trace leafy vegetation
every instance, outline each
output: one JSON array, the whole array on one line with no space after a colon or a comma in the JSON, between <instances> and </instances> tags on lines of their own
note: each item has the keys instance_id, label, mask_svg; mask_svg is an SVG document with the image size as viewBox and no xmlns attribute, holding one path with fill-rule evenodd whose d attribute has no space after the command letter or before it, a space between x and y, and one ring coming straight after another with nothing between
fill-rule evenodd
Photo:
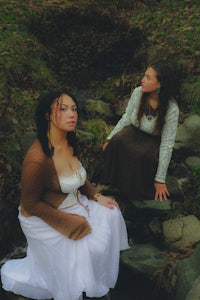
<instances>
[{"instance_id":1,"label":"leafy vegetation","mask_svg":"<svg viewBox=\"0 0 200 300\"><path fill-rule=\"evenodd\" d=\"M105 140L108 133L105 129L105 126L103 126L97 122L95 122L89 121L87 125L88 132L92 134L91 138L89 139L89 143L91 143L93 145L99 144L102 145Z\"/></svg>"},{"instance_id":2,"label":"leafy vegetation","mask_svg":"<svg viewBox=\"0 0 200 300\"><path fill-rule=\"evenodd\" d=\"M111 100L112 100L115 95L115 91L113 87L112 86L114 79L113 77L109 77L103 82L98 84L97 88L96 89L96 96L98 99L102 99L109 102Z\"/></svg>"},{"instance_id":3,"label":"leafy vegetation","mask_svg":"<svg viewBox=\"0 0 200 300\"><path fill-rule=\"evenodd\" d=\"M133 16L131 22L134 26L138 25L137 26L144 31L150 46L153 42L154 45L159 46L158 50L163 50L167 44L167 49L165 50L165 54L174 54L177 59L178 54L182 57L190 59L191 63L190 67L199 66L199 62L197 59L199 56L200 42L198 37L200 32L199 15L197 4L195 6L195 1L192 1L193 6L186 1L165 1L165 8L164 5L164 1L160 1L161 3L156 6L143 6L143 8L138 11L137 15ZM192 53L192 57L190 56Z\"/></svg>"}]
</instances>

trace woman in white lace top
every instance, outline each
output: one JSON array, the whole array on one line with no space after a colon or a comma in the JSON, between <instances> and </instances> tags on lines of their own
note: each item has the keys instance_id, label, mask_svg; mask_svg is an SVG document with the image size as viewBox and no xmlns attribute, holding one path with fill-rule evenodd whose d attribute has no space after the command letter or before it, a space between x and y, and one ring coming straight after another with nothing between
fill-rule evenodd
<instances>
[{"instance_id":1,"label":"woman in white lace top","mask_svg":"<svg viewBox=\"0 0 200 300\"><path fill-rule=\"evenodd\" d=\"M173 149L177 129L179 113L179 109L177 104L173 97L174 95L176 83L170 66L161 62L157 62L149 66L146 70L140 86L135 89L132 94L125 112L115 127L109 135L103 147L104 152L105 164L102 177L102 181L118 187L127 200L152 199L166 200L170 195L166 183L166 177Z\"/></svg>"}]
</instances>

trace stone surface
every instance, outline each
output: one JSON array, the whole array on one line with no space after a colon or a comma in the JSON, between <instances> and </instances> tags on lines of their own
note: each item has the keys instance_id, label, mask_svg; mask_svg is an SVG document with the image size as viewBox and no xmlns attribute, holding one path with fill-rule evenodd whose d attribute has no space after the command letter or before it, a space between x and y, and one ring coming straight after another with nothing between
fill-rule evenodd
<instances>
[{"instance_id":1,"label":"stone surface","mask_svg":"<svg viewBox=\"0 0 200 300\"><path fill-rule=\"evenodd\" d=\"M189 300L200 299L200 275L193 283L192 287L188 294L186 298L186 300Z\"/></svg>"},{"instance_id":2,"label":"stone surface","mask_svg":"<svg viewBox=\"0 0 200 300\"><path fill-rule=\"evenodd\" d=\"M163 232L165 243L168 249L174 249L172 250L178 249L182 247L188 246L199 241L200 241L200 221L193 215L188 215L190 216L181 217L174 219L167 220L163 222Z\"/></svg>"},{"instance_id":3,"label":"stone surface","mask_svg":"<svg viewBox=\"0 0 200 300\"><path fill-rule=\"evenodd\" d=\"M134 206L138 209L147 209L157 211L167 211L171 209L171 200L163 200L162 202L153 200L137 200L132 202L133 206Z\"/></svg>"},{"instance_id":4,"label":"stone surface","mask_svg":"<svg viewBox=\"0 0 200 300\"><path fill-rule=\"evenodd\" d=\"M184 197L183 192L181 188L180 184L178 180L175 176L167 176L166 179L166 184L168 188L168 190L170 194L170 199L173 201L182 202L184 201Z\"/></svg>"},{"instance_id":5,"label":"stone surface","mask_svg":"<svg viewBox=\"0 0 200 300\"><path fill-rule=\"evenodd\" d=\"M88 116L92 117L96 117L97 116L101 117L105 120L109 118L113 117L112 110L111 112L110 106L109 104L101 100L93 99L87 99L85 104L85 108L84 108Z\"/></svg>"},{"instance_id":6,"label":"stone surface","mask_svg":"<svg viewBox=\"0 0 200 300\"><path fill-rule=\"evenodd\" d=\"M148 277L151 278L155 275L155 273L158 268L164 261L168 260L168 255L166 254L155 246L151 244L135 244L133 243L130 248L131 249L122 252L121 255L121 262L124 264L134 272L132 273L138 273Z\"/></svg>"},{"instance_id":7,"label":"stone surface","mask_svg":"<svg viewBox=\"0 0 200 300\"><path fill-rule=\"evenodd\" d=\"M178 263L177 268L177 279L175 291L175 295L173 300L185 300L187 296L188 296L187 300L196 300L200 299L200 294L198 293L198 289L196 286L196 292L194 283L196 279L200 276L200 246L199 244L195 251L190 257L183 259ZM194 294L197 295L193 298L192 299L190 295Z\"/></svg>"},{"instance_id":8,"label":"stone surface","mask_svg":"<svg viewBox=\"0 0 200 300\"><path fill-rule=\"evenodd\" d=\"M176 149L186 149L191 153L196 153L200 154L200 138L196 138L200 136L200 116L196 115L190 115L184 120L183 124L180 125L177 130L176 139L174 147Z\"/></svg>"},{"instance_id":9,"label":"stone surface","mask_svg":"<svg viewBox=\"0 0 200 300\"><path fill-rule=\"evenodd\" d=\"M200 168L200 157L194 156L190 156L186 158L185 162L187 166L191 169Z\"/></svg>"},{"instance_id":10,"label":"stone surface","mask_svg":"<svg viewBox=\"0 0 200 300\"><path fill-rule=\"evenodd\" d=\"M154 217L149 223L149 225L148 223L149 227L155 236L156 238L156 236L160 236L161 238L162 234L162 225L161 221L159 217Z\"/></svg>"}]
</instances>

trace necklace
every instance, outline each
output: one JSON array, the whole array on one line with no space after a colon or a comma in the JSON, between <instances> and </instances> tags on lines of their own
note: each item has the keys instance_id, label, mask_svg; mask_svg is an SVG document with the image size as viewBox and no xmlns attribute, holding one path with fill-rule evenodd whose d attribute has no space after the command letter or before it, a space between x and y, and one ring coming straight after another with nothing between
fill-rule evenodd
<instances>
[{"instance_id":1,"label":"necklace","mask_svg":"<svg viewBox=\"0 0 200 300\"><path fill-rule=\"evenodd\" d=\"M152 106L148 105L148 111L146 115L148 121L150 121L154 118L154 114L152 113L155 113L151 107Z\"/></svg>"}]
</instances>

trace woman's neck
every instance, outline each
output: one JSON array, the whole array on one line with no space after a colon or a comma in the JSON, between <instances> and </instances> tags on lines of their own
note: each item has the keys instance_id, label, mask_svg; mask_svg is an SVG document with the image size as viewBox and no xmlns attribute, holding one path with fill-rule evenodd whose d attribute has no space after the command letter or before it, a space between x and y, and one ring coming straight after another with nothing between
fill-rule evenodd
<instances>
[{"instance_id":1,"label":"woman's neck","mask_svg":"<svg viewBox=\"0 0 200 300\"><path fill-rule=\"evenodd\" d=\"M66 132L61 132L54 134L51 130L48 135L48 138L50 143L53 147L59 149L57 148L62 148L68 146L68 142L66 136Z\"/></svg>"},{"instance_id":2,"label":"woman's neck","mask_svg":"<svg viewBox=\"0 0 200 300\"><path fill-rule=\"evenodd\" d=\"M159 103L159 94L158 96L157 92L153 92L155 93L151 93L148 98L148 105L154 109L156 109L158 107Z\"/></svg>"}]
</instances>

